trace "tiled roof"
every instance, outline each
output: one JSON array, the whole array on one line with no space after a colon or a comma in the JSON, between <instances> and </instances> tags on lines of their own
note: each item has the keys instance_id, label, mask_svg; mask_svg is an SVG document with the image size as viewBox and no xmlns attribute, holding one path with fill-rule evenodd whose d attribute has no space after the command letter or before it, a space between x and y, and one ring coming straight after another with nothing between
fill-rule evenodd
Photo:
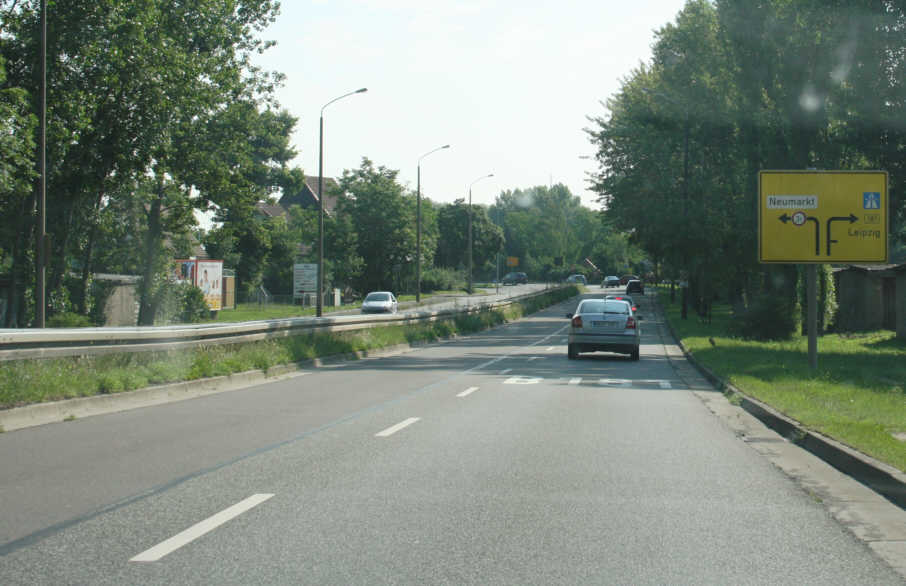
<instances>
[{"instance_id":1,"label":"tiled roof","mask_svg":"<svg viewBox=\"0 0 906 586\"><path fill-rule=\"evenodd\" d=\"M281 205L277 204L273 204L265 202L258 202L256 205L257 210L262 214L268 217L278 217L283 215L287 212Z\"/></svg>"},{"instance_id":2,"label":"tiled roof","mask_svg":"<svg viewBox=\"0 0 906 586\"><path fill-rule=\"evenodd\" d=\"M333 193L338 188L338 184L336 180L330 177L323 177L322 182L323 187L326 194L324 201L324 205L325 211L332 212L336 208L337 198ZM318 192L318 176L305 176L305 183L317 200L320 194Z\"/></svg>"}]
</instances>

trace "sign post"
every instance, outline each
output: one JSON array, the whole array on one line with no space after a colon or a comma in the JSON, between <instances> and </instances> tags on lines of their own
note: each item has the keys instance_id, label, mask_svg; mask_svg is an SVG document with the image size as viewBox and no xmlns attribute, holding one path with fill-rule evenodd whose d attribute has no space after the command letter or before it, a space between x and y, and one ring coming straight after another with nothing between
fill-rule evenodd
<instances>
[{"instance_id":1,"label":"sign post","mask_svg":"<svg viewBox=\"0 0 906 586\"><path fill-rule=\"evenodd\" d=\"M886 171L760 171L759 176L758 218L758 260L762 263L785 263L808 264L807 275L809 369L814 373L817 367L817 265L829 263L886 263L888 259L888 241L889 219L887 211L888 175Z\"/></svg>"}]
</instances>

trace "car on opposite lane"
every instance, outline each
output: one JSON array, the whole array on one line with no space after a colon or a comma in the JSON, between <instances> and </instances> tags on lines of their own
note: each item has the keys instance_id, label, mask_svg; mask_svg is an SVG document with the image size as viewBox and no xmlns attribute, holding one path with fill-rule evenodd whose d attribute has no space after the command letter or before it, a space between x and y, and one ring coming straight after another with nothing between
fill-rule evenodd
<instances>
[{"instance_id":1,"label":"car on opposite lane","mask_svg":"<svg viewBox=\"0 0 906 586\"><path fill-rule=\"evenodd\" d=\"M363 301L361 309L362 313L397 313L398 309L398 302L392 292L384 291L376 291L368 294Z\"/></svg>"},{"instance_id":2,"label":"car on opposite lane","mask_svg":"<svg viewBox=\"0 0 906 586\"><path fill-rule=\"evenodd\" d=\"M640 336L640 328L632 305L628 300L606 299L585 299L580 302L575 312L566 315L571 320L568 338L568 358L574 360L583 352L604 351L627 354L635 361L639 360Z\"/></svg>"},{"instance_id":3,"label":"car on opposite lane","mask_svg":"<svg viewBox=\"0 0 906 586\"><path fill-rule=\"evenodd\" d=\"M504 285L528 284L527 274L523 272L510 272L504 276L501 282Z\"/></svg>"},{"instance_id":4,"label":"car on opposite lane","mask_svg":"<svg viewBox=\"0 0 906 586\"><path fill-rule=\"evenodd\" d=\"M575 283L585 285L587 285L587 280L585 276L581 274L574 274L567 277L565 283Z\"/></svg>"},{"instance_id":5,"label":"car on opposite lane","mask_svg":"<svg viewBox=\"0 0 906 586\"><path fill-rule=\"evenodd\" d=\"M607 276L603 279L602 283L602 287L615 287L620 285L620 278L617 276L610 275L612 276Z\"/></svg>"}]
</instances>

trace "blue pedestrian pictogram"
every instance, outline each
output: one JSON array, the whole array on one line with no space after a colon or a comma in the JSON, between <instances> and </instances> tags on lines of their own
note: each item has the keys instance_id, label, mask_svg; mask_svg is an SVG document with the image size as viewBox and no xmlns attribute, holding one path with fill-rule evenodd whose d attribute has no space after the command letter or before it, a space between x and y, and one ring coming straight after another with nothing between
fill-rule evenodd
<instances>
[{"instance_id":1,"label":"blue pedestrian pictogram","mask_svg":"<svg viewBox=\"0 0 906 586\"><path fill-rule=\"evenodd\" d=\"M879 192L863 192L863 209L881 209L881 198Z\"/></svg>"}]
</instances>

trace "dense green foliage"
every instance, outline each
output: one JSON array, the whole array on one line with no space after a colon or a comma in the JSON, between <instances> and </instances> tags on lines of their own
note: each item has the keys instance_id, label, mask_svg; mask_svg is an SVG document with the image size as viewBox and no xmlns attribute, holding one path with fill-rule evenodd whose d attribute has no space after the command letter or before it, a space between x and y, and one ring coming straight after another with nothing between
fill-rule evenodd
<instances>
[{"instance_id":1,"label":"dense green foliage","mask_svg":"<svg viewBox=\"0 0 906 586\"><path fill-rule=\"evenodd\" d=\"M287 140L295 120L271 107L274 78L251 67L248 55L267 46L257 35L276 15L279 3L269 0L209 0L176 4L165 0L70 1L48 3L47 100L50 105L47 132L47 225L52 245L47 283L47 315L69 311L89 313L86 303L91 272L127 272L141 275L140 323L154 322L162 266L174 249L172 240L186 234L193 222L191 210L215 206L225 214L242 217L278 183L282 163L292 156ZM36 170L30 137L38 110L38 1L0 0L3 33L0 37L0 62L6 66L6 80L0 88L0 115L13 132L12 139L4 135L0 212L5 224L0 233L0 264L14 281L6 300L6 326L26 325L32 320L31 294L34 276ZM67 275L80 274L80 280L66 285Z\"/></svg>"},{"instance_id":2,"label":"dense green foliage","mask_svg":"<svg viewBox=\"0 0 906 586\"><path fill-rule=\"evenodd\" d=\"M652 60L633 71L623 82L620 91L606 102L608 115L593 117L588 131L600 166L593 182L613 226L632 233L632 239L671 276L689 280L692 307L702 313L715 298L727 300L740 312L767 296L781 295L782 310L796 308L797 275L786 267L765 269L756 263L756 218L757 172L763 169L886 169L890 174L890 208L892 232L903 238L906 204L903 194L906 139L906 4L898 1L828 3L809 0L689 0L674 22L657 31ZM788 336L798 329L798 316L772 335ZM825 294L820 314L826 315L834 300Z\"/></svg>"},{"instance_id":3,"label":"dense green foliage","mask_svg":"<svg viewBox=\"0 0 906 586\"><path fill-rule=\"evenodd\" d=\"M278 14L279 3L273 0L202 0L182 4L161 0L72 0L48 3L47 76L47 227L50 242L44 314L80 314L102 323L105 294L94 285L94 274L138 275L139 325L198 318L198 306L186 313L185 295L175 293L169 272L172 260L205 252L236 271L237 297L244 300L263 287L275 294L291 297L293 263L317 259L317 212L293 207L278 217L262 213L260 204L304 189L305 173L289 164L296 154L289 142L297 120L279 107L273 95L282 76L254 68L250 57L270 45L261 35ZM496 205L437 204L425 199L422 206L422 250L415 251L415 195L397 180L398 172L365 160L359 168L345 171L338 181L338 207L325 221L325 284L354 297L373 289L415 292L417 258L421 257L427 288L461 288L468 280L467 227L471 219L473 276L477 280L492 280L503 257L516 257L533 280L558 279L571 272L592 272L585 257L616 272L641 270L642 255L620 233L603 224L561 185L502 194ZM36 317L37 163L36 124L39 107L39 0L0 0L0 149L0 282L5 282L1 328L32 326ZM197 225L196 212L213 213L214 227L204 234Z\"/></svg>"}]
</instances>

